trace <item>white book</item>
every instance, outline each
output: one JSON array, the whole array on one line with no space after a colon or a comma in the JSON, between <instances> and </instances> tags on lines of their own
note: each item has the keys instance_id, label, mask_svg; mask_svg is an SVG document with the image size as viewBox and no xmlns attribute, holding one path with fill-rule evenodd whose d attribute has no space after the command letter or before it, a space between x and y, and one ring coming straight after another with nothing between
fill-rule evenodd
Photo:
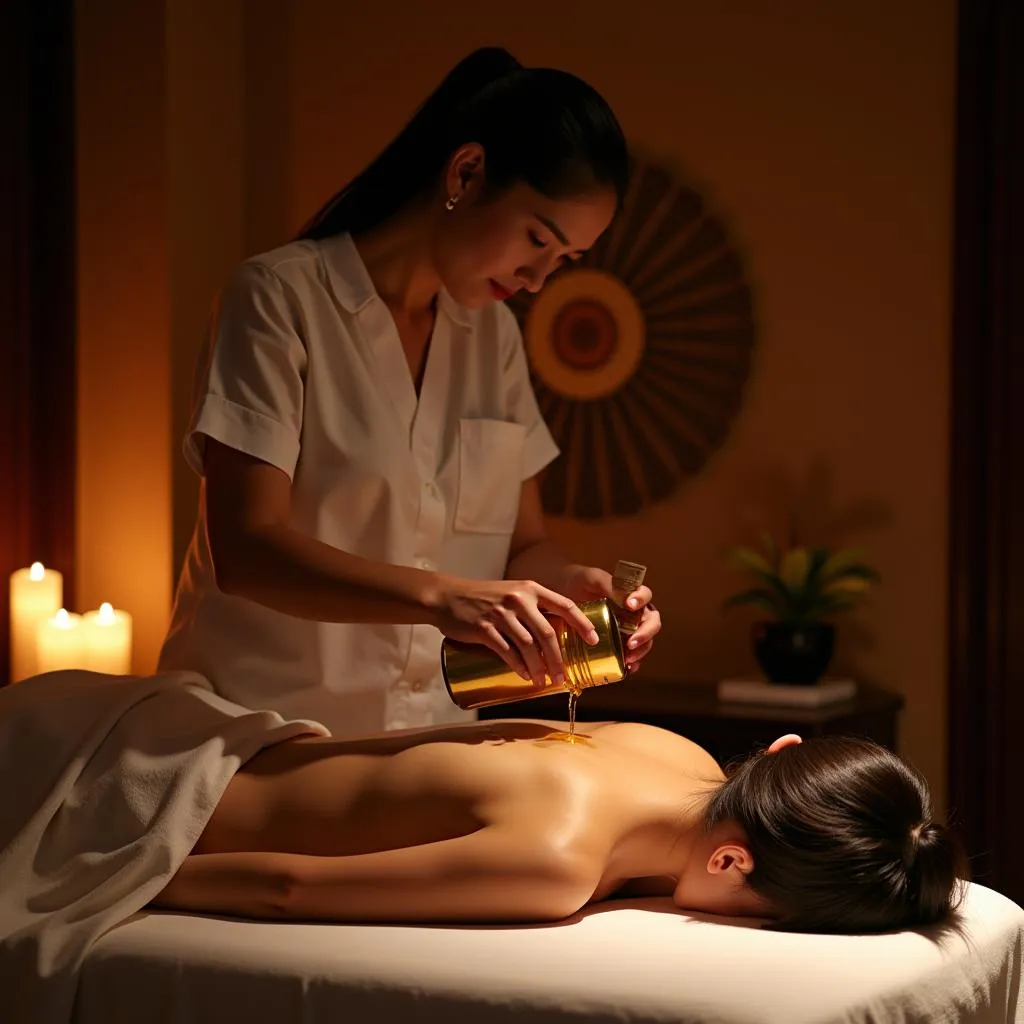
<instances>
[{"instance_id":1,"label":"white book","mask_svg":"<svg viewBox=\"0 0 1024 1024\"><path fill-rule=\"evenodd\" d=\"M718 683L718 697L720 701L730 703L764 704L800 707L818 707L848 700L856 694L856 683L852 680L824 680L812 685L793 685L770 683L759 680L723 680Z\"/></svg>"}]
</instances>

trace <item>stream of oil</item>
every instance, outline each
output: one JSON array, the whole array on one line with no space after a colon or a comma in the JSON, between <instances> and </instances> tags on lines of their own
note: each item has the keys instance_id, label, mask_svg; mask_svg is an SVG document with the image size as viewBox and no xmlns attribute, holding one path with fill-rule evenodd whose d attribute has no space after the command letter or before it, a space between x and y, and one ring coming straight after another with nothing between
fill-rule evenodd
<instances>
[{"instance_id":1,"label":"stream of oil","mask_svg":"<svg viewBox=\"0 0 1024 1024\"><path fill-rule=\"evenodd\" d=\"M576 714L577 704L583 690L569 691L568 732L562 732L550 735L549 739L564 741L570 744L588 745L588 737L576 734Z\"/></svg>"}]
</instances>

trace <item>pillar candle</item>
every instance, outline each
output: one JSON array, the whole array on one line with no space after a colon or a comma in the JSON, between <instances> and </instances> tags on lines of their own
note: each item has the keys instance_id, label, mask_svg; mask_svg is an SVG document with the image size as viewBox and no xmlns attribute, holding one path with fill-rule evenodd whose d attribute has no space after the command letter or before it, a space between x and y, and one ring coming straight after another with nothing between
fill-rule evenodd
<instances>
[{"instance_id":1,"label":"pillar candle","mask_svg":"<svg viewBox=\"0 0 1024 1024\"><path fill-rule=\"evenodd\" d=\"M37 634L40 626L57 613L63 603L63 578L61 573L45 567L37 561L29 568L17 570L10 576L9 591L10 595L11 681L17 682L37 673Z\"/></svg>"},{"instance_id":2,"label":"pillar candle","mask_svg":"<svg viewBox=\"0 0 1024 1024\"><path fill-rule=\"evenodd\" d=\"M39 673L68 669L81 669L87 667L81 616L67 611L61 607L55 615L41 624L37 636L37 667Z\"/></svg>"},{"instance_id":3,"label":"pillar candle","mask_svg":"<svg viewBox=\"0 0 1024 1024\"><path fill-rule=\"evenodd\" d=\"M118 675L129 674L131 669L132 635L132 618L127 612L113 609L110 603L104 602L98 610L87 612L83 618L84 635L88 666L93 671Z\"/></svg>"}]
</instances>

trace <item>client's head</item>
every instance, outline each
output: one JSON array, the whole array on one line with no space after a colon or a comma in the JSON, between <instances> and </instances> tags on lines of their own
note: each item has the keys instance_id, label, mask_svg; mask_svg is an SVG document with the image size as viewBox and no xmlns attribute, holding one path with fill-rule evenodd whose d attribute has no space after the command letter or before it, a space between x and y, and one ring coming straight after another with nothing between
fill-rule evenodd
<instances>
[{"instance_id":1,"label":"client's head","mask_svg":"<svg viewBox=\"0 0 1024 1024\"><path fill-rule=\"evenodd\" d=\"M867 740L832 736L801 743L793 736L794 743L779 741L768 752L756 753L730 771L724 784L711 795L704 820L709 834L724 826L740 828L746 849L731 864L745 876L745 885L775 917L777 927L789 930L824 932L876 931L929 924L943 919L958 902L969 867L962 846L944 826L932 821L928 784L916 770L884 747Z\"/></svg>"}]
</instances>

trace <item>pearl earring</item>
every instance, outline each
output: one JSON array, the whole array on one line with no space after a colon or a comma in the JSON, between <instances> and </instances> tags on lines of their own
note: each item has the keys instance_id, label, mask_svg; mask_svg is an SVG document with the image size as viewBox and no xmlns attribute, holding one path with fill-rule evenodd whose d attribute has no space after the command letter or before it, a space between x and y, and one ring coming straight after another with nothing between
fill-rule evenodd
<instances>
[{"instance_id":1,"label":"pearl earring","mask_svg":"<svg viewBox=\"0 0 1024 1024\"><path fill-rule=\"evenodd\" d=\"M445 205L447 210L452 211L460 198L456 195L450 195Z\"/></svg>"}]
</instances>

